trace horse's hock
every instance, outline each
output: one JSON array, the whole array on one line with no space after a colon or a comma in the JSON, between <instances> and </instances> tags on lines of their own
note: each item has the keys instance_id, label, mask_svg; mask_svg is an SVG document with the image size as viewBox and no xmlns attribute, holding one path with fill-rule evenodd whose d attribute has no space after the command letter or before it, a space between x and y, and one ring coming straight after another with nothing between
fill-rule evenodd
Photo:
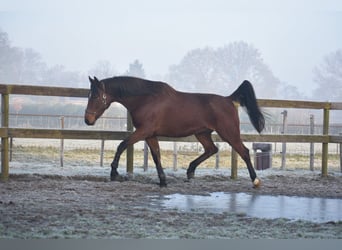
<instances>
[{"instance_id":1,"label":"horse's hock","mask_svg":"<svg viewBox=\"0 0 342 250\"><path fill-rule=\"evenodd\" d=\"M254 165L257 170L262 170L267 169L272 167L272 144L268 143L253 143L252 148L253 146L254 154Z\"/></svg>"}]
</instances>

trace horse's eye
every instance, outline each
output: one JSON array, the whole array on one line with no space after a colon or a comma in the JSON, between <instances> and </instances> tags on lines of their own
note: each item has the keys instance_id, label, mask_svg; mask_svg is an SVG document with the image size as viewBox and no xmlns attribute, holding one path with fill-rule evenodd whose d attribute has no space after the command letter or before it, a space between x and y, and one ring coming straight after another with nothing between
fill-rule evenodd
<instances>
[{"instance_id":1,"label":"horse's eye","mask_svg":"<svg viewBox=\"0 0 342 250\"><path fill-rule=\"evenodd\" d=\"M97 94L92 92L91 90L88 95L89 100L90 99L94 99L98 98L98 95Z\"/></svg>"}]
</instances>

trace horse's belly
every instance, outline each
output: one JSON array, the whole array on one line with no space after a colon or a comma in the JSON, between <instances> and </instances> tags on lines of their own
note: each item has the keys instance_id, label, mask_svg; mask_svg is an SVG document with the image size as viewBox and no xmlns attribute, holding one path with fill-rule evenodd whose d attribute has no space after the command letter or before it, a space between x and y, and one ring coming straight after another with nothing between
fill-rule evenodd
<instances>
[{"instance_id":1,"label":"horse's belly","mask_svg":"<svg viewBox=\"0 0 342 250\"><path fill-rule=\"evenodd\" d=\"M182 97L184 98L178 100L174 100L163 107L160 107L159 113L155 117L159 126L158 127L160 133L159 134L163 136L178 137L183 137L199 133L210 130L215 130L215 126L216 118L214 113L212 109L207 100L203 101L195 95L187 95Z\"/></svg>"},{"instance_id":2,"label":"horse's belly","mask_svg":"<svg viewBox=\"0 0 342 250\"><path fill-rule=\"evenodd\" d=\"M167 119L167 121L161 125L159 131L158 135L162 136L177 137L184 137L206 131L210 129L207 125L202 123L203 122L196 121L196 119L188 119L178 120Z\"/></svg>"}]
</instances>

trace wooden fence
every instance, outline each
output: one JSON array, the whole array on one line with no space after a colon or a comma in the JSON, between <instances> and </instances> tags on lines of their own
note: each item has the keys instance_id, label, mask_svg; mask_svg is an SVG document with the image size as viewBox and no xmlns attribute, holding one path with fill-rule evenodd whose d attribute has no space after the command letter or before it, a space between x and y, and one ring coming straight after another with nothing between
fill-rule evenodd
<instances>
[{"instance_id":1,"label":"wooden fence","mask_svg":"<svg viewBox=\"0 0 342 250\"><path fill-rule=\"evenodd\" d=\"M9 138L38 138L61 139L85 139L108 140L123 140L132 132L133 127L129 118L128 121L127 131L105 131L83 130L54 129L14 128L9 127L9 96L13 94L20 95L52 96L65 97L78 97L85 98L88 94L88 89L37 86L19 85L8 85L0 84L1 104L2 109L0 134L1 140L1 179L6 181L9 177ZM241 136L244 141L255 142L283 142L306 143L322 143L322 176L327 176L328 172L328 147L329 143L342 143L342 136L335 136L329 135L329 118L330 110L342 110L342 102L314 102L300 101L278 100L260 100L257 101L261 107L278 108L287 108L314 109L323 110L323 131L322 135L296 135L284 134L280 135L270 134L242 134ZM127 173L133 173L133 146L127 150ZM231 159L231 178L237 178L237 154L233 151ZM173 138L159 137L161 141L197 142L194 136L182 138ZM222 141L217 135L213 135L213 140L217 142Z\"/></svg>"}]
</instances>

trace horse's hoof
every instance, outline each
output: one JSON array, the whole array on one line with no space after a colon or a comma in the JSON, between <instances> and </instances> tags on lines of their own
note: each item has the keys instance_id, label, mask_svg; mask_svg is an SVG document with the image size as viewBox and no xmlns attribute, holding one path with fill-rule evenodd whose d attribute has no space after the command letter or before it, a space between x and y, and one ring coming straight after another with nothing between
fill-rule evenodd
<instances>
[{"instance_id":1,"label":"horse's hoof","mask_svg":"<svg viewBox=\"0 0 342 250\"><path fill-rule=\"evenodd\" d=\"M166 187L167 186L166 181L166 179L159 179L159 186L162 187Z\"/></svg>"},{"instance_id":2,"label":"horse's hoof","mask_svg":"<svg viewBox=\"0 0 342 250\"><path fill-rule=\"evenodd\" d=\"M167 185L166 181L160 181L159 185L161 188L166 187L167 187Z\"/></svg>"},{"instance_id":3,"label":"horse's hoof","mask_svg":"<svg viewBox=\"0 0 342 250\"><path fill-rule=\"evenodd\" d=\"M125 180L125 178L119 175L114 175L110 177L111 181L116 181L121 182Z\"/></svg>"},{"instance_id":4,"label":"horse's hoof","mask_svg":"<svg viewBox=\"0 0 342 250\"><path fill-rule=\"evenodd\" d=\"M189 172L188 174L187 172L187 176L188 180L193 179L195 175L194 172Z\"/></svg>"},{"instance_id":5,"label":"horse's hoof","mask_svg":"<svg viewBox=\"0 0 342 250\"><path fill-rule=\"evenodd\" d=\"M259 188L261 184L261 181L257 178L255 178L253 182L254 189L255 188Z\"/></svg>"}]
</instances>

